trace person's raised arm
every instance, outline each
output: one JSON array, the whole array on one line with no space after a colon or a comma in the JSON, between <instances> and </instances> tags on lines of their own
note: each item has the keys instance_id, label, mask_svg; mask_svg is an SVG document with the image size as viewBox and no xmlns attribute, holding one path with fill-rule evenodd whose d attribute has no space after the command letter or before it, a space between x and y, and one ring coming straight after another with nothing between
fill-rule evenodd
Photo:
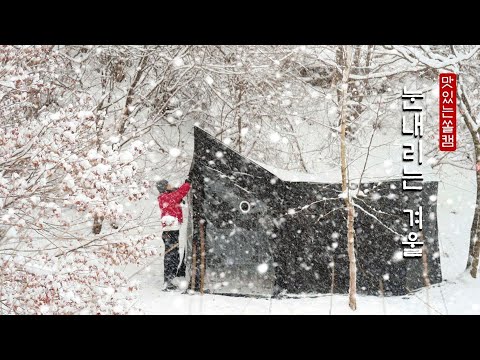
<instances>
[{"instance_id":1,"label":"person's raised arm","mask_svg":"<svg viewBox=\"0 0 480 360\"><path fill-rule=\"evenodd\" d=\"M173 202L180 203L181 200L186 196L189 191L191 187L190 182L186 182L176 190L168 194L162 196L166 197L168 202Z\"/></svg>"}]
</instances>

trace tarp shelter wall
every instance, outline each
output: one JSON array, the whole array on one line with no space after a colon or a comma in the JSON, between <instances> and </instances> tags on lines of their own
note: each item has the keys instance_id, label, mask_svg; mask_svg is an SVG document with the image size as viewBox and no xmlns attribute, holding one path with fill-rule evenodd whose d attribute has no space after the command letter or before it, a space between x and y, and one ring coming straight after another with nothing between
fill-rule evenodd
<instances>
[{"instance_id":1,"label":"tarp shelter wall","mask_svg":"<svg viewBox=\"0 0 480 360\"><path fill-rule=\"evenodd\" d=\"M187 260L191 288L199 290L201 278L201 240L205 245L205 262L204 291L212 293L271 294L275 285L292 293L330 293L332 288L332 274L334 270L333 287L335 293L348 294L348 262L346 238L346 217L340 184L283 181L256 163L242 156L196 126L194 132L195 145L194 158L190 174L192 181L191 210L190 219L192 223ZM403 192L401 180L361 183L362 190L366 195L355 200L357 204L355 223L357 266L357 289L360 294L378 295L382 286L384 295L402 295L425 285L423 258L403 259L402 254L401 236L409 231L408 217L402 210L423 207L423 233L429 281L432 285L442 280L438 242L436 208L437 182L424 182L422 192Z\"/></svg>"}]
</instances>

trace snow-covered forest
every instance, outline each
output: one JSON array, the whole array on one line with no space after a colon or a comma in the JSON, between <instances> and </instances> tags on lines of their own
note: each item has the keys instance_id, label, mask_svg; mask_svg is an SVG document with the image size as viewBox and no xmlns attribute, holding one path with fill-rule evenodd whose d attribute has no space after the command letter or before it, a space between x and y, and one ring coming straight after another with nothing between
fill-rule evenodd
<instances>
[{"instance_id":1,"label":"snow-covered forest","mask_svg":"<svg viewBox=\"0 0 480 360\"><path fill-rule=\"evenodd\" d=\"M477 277L480 251L480 190L480 46L321 45L309 46L190 46L104 46L71 45L67 46L0 46L0 314L87 314L240 313L279 314L302 313L337 314L342 313L421 314L480 313L480 284ZM210 294L162 292L164 250L155 182L164 178L179 187L188 175L193 161L193 127L198 126L238 153L262 165L283 180L340 183L348 220L349 294L306 294L284 299L258 298L237 298ZM375 219L375 210L364 208L361 198L376 195L362 192L360 184L401 178L403 168L402 93L405 88L421 91L424 96L423 164L417 166L426 181L438 181L438 196L431 200L437 203L439 253L427 255L441 258L443 282L403 296L363 296L355 292L355 217L360 211ZM452 72L458 75L457 100L457 151L441 152L438 147L439 73ZM335 244L339 233L325 234Z\"/></svg>"}]
</instances>

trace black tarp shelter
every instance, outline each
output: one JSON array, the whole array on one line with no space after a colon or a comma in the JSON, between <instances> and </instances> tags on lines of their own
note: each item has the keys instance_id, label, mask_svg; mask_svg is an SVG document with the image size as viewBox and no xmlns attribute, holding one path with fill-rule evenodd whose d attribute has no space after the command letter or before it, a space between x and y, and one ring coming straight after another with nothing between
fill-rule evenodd
<instances>
[{"instance_id":1,"label":"black tarp shelter","mask_svg":"<svg viewBox=\"0 0 480 360\"><path fill-rule=\"evenodd\" d=\"M275 286L293 294L304 293L330 293L333 285L334 293L348 294L348 261L346 241L346 213L343 199L339 198L341 184L329 183L289 182L283 181L257 163L242 156L196 126L194 132L194 157L189 176L192 182L187 261L191 289L214 293L271 295ZM436 209L437 182L424 182L422 192L403 192L400 179L380 182L361 183L362 191L367 195L355 200L362 209L357 209L355 221L357 268L357 291L361 294L378 295L381 287L385 295L402 295L425 285L423 274L425 263L423 258L402 258L401 234L407 234L408 217L402 210L423 207L423 230L428 278L431 285L442 281L438 243Z\"/></svg>"}]
</instances>

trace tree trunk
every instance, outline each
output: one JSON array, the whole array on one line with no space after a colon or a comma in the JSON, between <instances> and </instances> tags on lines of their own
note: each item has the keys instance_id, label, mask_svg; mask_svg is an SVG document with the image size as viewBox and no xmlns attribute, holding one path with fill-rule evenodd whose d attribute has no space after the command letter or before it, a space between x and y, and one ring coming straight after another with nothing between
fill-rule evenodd
<instances>
[{"instance_id":1,"label":"tree trunk","mask_svg":"<svg viewBox=\"0 0 480 360\"><path fill-rule=\"evenodd\" d=\"M242 142L242 123L240 115L237 119L238 135L238 150L241 155L242 152L242 146L241 148Z\"/></svg>"},{"instance_id":2,"label":"tree trunk","mask_svg":"<svg viewBox=\"0 0 480 360\"><path fill-rule=\"evenodd\" d=\"M197 255L196 242L194 238L192 241L192 268L191 281L190 279L191 285L191 290L194 291L195 291L196 284L197 270Z\"/></svg>"},{"instance_id":3,"label":"tree trunk","mask_svg":"<svg viewBox=\"0 0 480 360\"><path fill-rule=\"evenodd\" d=\"M347 225L348 232L347 233L349 264L349 305L352 310L356 310L357 307L356 302L356 260L354 242L354 219L355 213L353 204L351 199L346 200L348 212Z\"/></svg>"},{"instance_id":4,"label":"tree trunk","mask_svg":"<svg viewBox=\"0 0 480 360\"><path fill-rule=\"evenodd\" d=\"M425 287L426 301L428 315L431 315L431 310L430 301L429 290L431 283L429 278L428 267L428 249L424 244L422 253L423 273L423 278ZM424 241L424 236L422 231L420 234L420 241Z\"/></svg>"},{"instance_id":5,"label":"tree trunk","mask_svg":"<svg viewBox=\"0 0 480 360\"><path fill-rule=\"evenodd\" d=\"M476 278L477 276L478 267L479 263L480 245L480 241L477 240L473 248L473 258L472 267L470 273L473 278Z\"/></svg>"},{"instance_id":6,"label":"tree trunk","mask_svg":"<svg viewBox=\"0 0 480 360\"><path fill-rule=\"evenodd\" d=\"M470 235L470 241L468 257L467 262L467 268L472 267L472 276L476 278L476 274L478 267L480 247L480 243L478 240L480 212L480 171L476 170L476 191L477 189L475 210ZM480 159L480 148L479 151L476 145L475 150L476 159Z\"/></svg>"},{"instance_id":7,"label":"tree trunk","mask_svg":"<svg viewBox=\"0 0 480 360\"><path fill-rule=\"evenodd\" d=\"M294 141L298 151L299 159L301 167L307 174L308 172L308 171L304 160L302 154L302 150L299 142L297 136L295 136L294 139ZM295 134L295 130L292 124L288 118L286 119L293 134L294 132Z\"/></svg>"},{"instance_id":8,"label":"tree trunk","mask_svg":"<svg viewBox=\"0 0 480 360\"><path fill-rule=\"evenodd\" d=\"M467 269L472 266L470 273L475 278L477 273L480 254L480 242L478 241L480 228L480 171L476 170L476 190L477 190L474 216L471 229L469 250L466 268ZM459 105L464 114L464 122L471 135L475 151L475 168L480 160L480 139L477 131L472 124L475 118L472 112L472 109L467 98L464 93L461 81L458 89L459 101Z\"/></svg>"},{"instance_id":9,"label":"tree trunk","mask_svg":"<svg viewBox=\"0 0 480 360\"><path fill-rule=\"evenodd\" d=\"M343 58L345 60L343 69L342 80L340 88L340 109L341 135L341 162L342 184L342 191L345 197L346 208L348 213L347 220L347 246L349 261L349 305L352 310L356 310L356 261L354 243L354 222L355 212L353 202L349 192L348 179L348 174L346 144L346 128L348 115L347 110L348 78L349 79L352 61L352 46L343 46L344 55Z\"/></svg>"},{"instance_id":10,"label":"tree trunk","mask_svg":"<svg viewBox=\"0 0 480 360\"><path fill-rule=\"evenodd\" d=\"M355 50L354 63L353 61L354 66L357 70L357 72L360 67L361 51L361 45L357 45L356 47L355 45Z\"/></svg>"},{"instance_id":11,"label":"tree trunk","mask_svg":"<svg viewBox=\"0 0 480 360\"><path fill-rule=\"evenodd\" d=\"M103 216L98 216L96 213L94 216L93 228L92 229L93 233L97 235L100 234L101 231L104 218Z\"/></svg>"},{"instance_id":12,"label":"tree trunk","mask_svg":"<svg viewBox=\"0 0 480 360\"><path fill-rule=\"evenodd\" d=\"M137 69L136 73L128 91L123 111L121 117L118 132L122 136L125 132L127 124L127 121L131 113L130 106L132 105L134 98L135 89L145 69L147 62L148 56L143 56L140 60Z\"/></svg>"},{"instance_id":13,"label":"tree trunk","mask_svg":"<svg viewBox=\"0 0 480 360\"><path fill-rule=\"evenodd\" d=\"M338 89L338 84L342 79L342 71L341 73L339 69L336 69L332 78L332 87L336 87L337 89L337 101L339 105L341 101L341 92L339 88ZM340 67L344 65L345 64L342 46L338 46L336 52L336 62Z\"/></svg>"},{"instance_id":14,"label":"tree trunk","mask_svg":"<svg viewBox=\"0 0 480 360\"><path fill-rule=\"evenodd\" d=\"M480 254L480 243L479 239L480 225L480 171L476 170L476 188L477 192L476 199L476 203L473 222L472 223L470 244L469 249L469 253L467 263L467 268L471 265L470 275L474 278L476 278L479 264ZM480 146L475 146L475 151L477 162L479 161L480 157Z\"/></svg>"}]
</instances>

